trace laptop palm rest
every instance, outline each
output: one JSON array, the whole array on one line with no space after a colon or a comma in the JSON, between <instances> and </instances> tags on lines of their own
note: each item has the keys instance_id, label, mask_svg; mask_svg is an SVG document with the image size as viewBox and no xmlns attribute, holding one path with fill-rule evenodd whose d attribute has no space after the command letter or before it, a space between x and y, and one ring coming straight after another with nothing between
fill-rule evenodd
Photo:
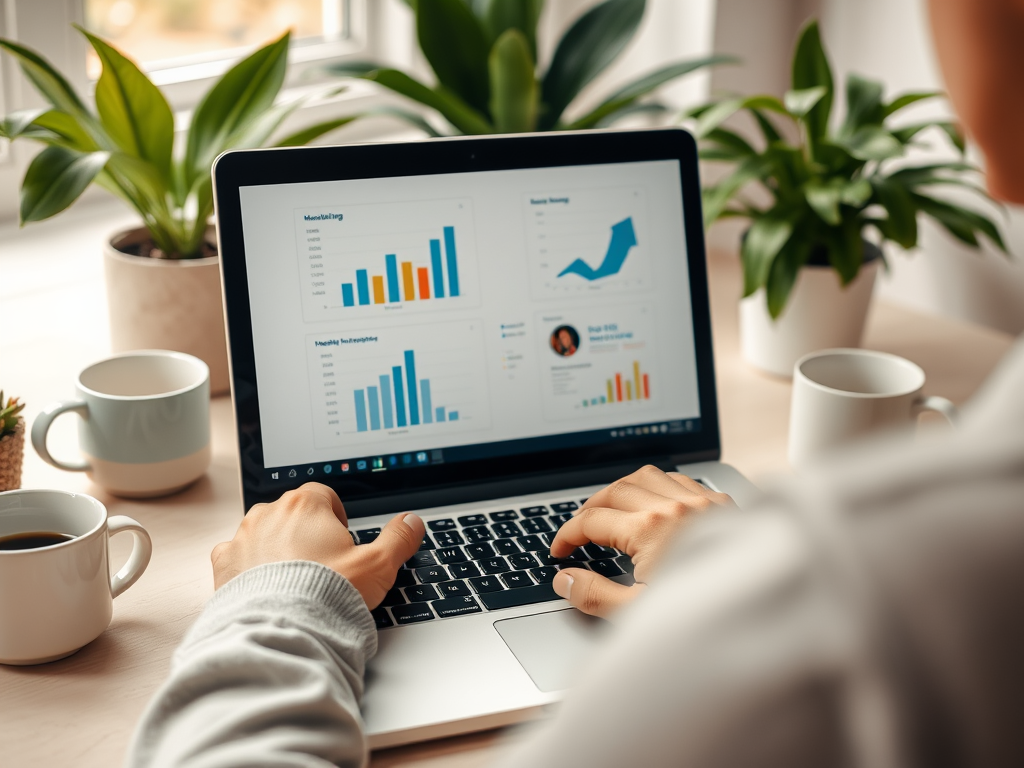
<instances>
[{"instance_id":1,"label":"laptop palm rest","mask_svg":"<svg viewBox=\"0 0 1024 768\"><path fill-rule=\"evenodd\" d=\"M591 652L607 628L607 622L586 615L575 609L567 609L496 621L493 626L540 691L547 692L559 691L572 686Z\"/></svg>"}]
</instances>

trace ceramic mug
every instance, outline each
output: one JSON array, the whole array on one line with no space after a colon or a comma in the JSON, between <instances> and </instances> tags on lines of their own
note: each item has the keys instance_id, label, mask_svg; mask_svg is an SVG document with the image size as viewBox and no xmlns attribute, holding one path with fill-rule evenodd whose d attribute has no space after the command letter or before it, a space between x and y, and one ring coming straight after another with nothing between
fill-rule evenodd
<instances>
[{"instance_id":1,"label":"ceramic mug","mask_svg":"<svg viewBox=\"0 0 1024 768\"><path fill-rule=\"evenodd\" d=\"M205 363L188 354L159 350L147 350L121 354L90 365L79 374L76 384L77 399L51 404L36 418L32 430L32 443L39 455L53 466L70 471L84 471L95 482L114 495L143 498L167 494L182 489L203 475L210 464L209 371ZM78 427L79 444L86 461L69 463L51 456L46 444L47 432L56 417L71 410L81 417Z\"/></svg>"},{"instance_id":2,"label":"ceramic mug","mask_svg":"<svg viewBox=\"0 0 1024 768\"><path fill-rule=\"evenodd\" d=\"M110 623L113 599L137 581L148 565L152 553L151 539L143 527L130 517L118 516L108 517L105 506L90 496L63 491L41 490L18 490L0 493L0 539L33 532L64 534L69 540L47 546L25 549L0 549L0 663L15 665L41 664L68 656L98 637ZM135 542L127 563L111 578L108 563L108 538L120 532L131 532Z\"/></svg>"},{"instance_id":3,"label":"ceramic mug","mask_svg":"<svg viewBox=\"0 0 1024 768\"><path fill-rule=\"evenodd\" d=\"M954 424L957 418L957 408L946 398L922 395L926 377L923 370L911 361L889 353L858 349L830 349L809 353L796 362L794 369L789 438L789 460L794 467L803 465L830 449L873 431L911 426L922 411L937 411Z\"/></svg>"}]
</instances>

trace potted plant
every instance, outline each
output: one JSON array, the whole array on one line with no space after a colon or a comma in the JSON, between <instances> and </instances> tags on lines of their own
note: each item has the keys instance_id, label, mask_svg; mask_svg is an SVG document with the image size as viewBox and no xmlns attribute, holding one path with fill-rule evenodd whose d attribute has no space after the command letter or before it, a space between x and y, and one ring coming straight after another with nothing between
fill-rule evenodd
<instances>
[{"instance_id":1,"label":"potted plant","mask_svg":"<svg viewBox=\"0 0 1024 768\"><path fill-rule=\"evenodd\" d=\"M211 370L211 393L225 392L229 387L218 259L210 220L213 210L211 162L228 148L263 146L300 102L274 104L285 76L289 38L288 32L235 65L218 80L194 110L182 153L174 152L175 118L165 97L137 65L110 44L79 27L99 57L103 69L95 89L95 110L91 110L58 71L38 53L8 39L0 39L0 47L16 59L26 78L47 102L47 108L14 112L0 121L0 135L12 140L29 139L45 145L27 168L21 187L20 222L42 221L66 209L94 182L120 198L139 214L142 227L115 234L105 247L105 267L113 351L147 348L164 348L190 353L204 360ZM345 117L316 125L275 142L280 146L305 143L349 121Z\"/></svg>"},{"instance_id":2,"label":"potted plant","mask_svg":"<svg viewBox=\"0 0 1024 768\"><path fill-rule=\"evenodd\" d=\"M0 492L20 488L24 449L25 421L20 415L25 406L15 397L4 400L3 390L0 390Z\"/></svg>"},{"instance_id":3,"label":"potted plant","mask_svg":"<svg viewBox=\"0 0 1024 768\"><path fill-rule=\"evenodd\" d=\"M893 126L893 117L909 105L941 94L929 92L909 93L884 101L882 84L850 73L845 84L846 114L836 127L830 121L834 95L832 72L814 20L801 31L792 62L792 89L781 99L767 95L717 100L691 111L703 158L736 166L722 180L703 191L705 226L723 217L742 217L751 222L740 244L744 283L740 311L743 355L752 365L788 378L798 357L819 348L859 346L878 266L885 261L880 245L890 241L907 250L918 245L918 213L931 217L960 241L977 248L982 235L1006 252L999 230L988 216L932 194L941 186L972 190L989 199L972 178L979 170L963 160L964 141L956 125L938 119ZM910 165L906 152L928 128L940 130L961 154L958 161ZM759 148L721 123L740 109L750 114L762 134ZM750 183L759 183L767 192L765 205L743 196ZM876 235L877 243L867 239L868 232Z\"/></svg>"},{"instance_id":4,"label":"potted plant","mask_svg":"<svg viewBox=\"0 0 1024 768\"><path fill-rule=\"evenodd\" d=\"M674 63L649 73L616 90L589 112L570 120L564 114L582 89L619 56L636 32L645 10L645 0L606 0L583 14L559 40L549 67L542 73L537 71L537 26L544 0L520 0L516 2L451 0L408 0L414 12L419 46L438 82L432 87L404 72L372 63L340 63L326 68L334 74L373 81L416 102L445 119L449 134L485 134L603 127L628 114L665 111L665 106L640 100L665 83L700 68L734 59L723 56L712 56ZM436 137L443 133L417 112L399 108L378 109L363 114L391 114Z\"/></svg>"}]
</instances>

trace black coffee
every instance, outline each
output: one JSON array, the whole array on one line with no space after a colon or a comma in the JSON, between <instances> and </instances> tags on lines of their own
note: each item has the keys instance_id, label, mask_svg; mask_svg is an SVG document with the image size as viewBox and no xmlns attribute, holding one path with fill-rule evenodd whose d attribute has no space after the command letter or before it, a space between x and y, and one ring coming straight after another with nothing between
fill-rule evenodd
<instances>
[{"instance_id":1,"label":"black coffee","mask_svg":"<svg viewBox=\"0 0 1024 768\"><path fill-rule=\"evenodd\" d=\"M72 535L62 533L39 531L21 533L0 537L0 551L25 550L45 547L69 541L76 538Z\"/></svg>"}]
</instances>

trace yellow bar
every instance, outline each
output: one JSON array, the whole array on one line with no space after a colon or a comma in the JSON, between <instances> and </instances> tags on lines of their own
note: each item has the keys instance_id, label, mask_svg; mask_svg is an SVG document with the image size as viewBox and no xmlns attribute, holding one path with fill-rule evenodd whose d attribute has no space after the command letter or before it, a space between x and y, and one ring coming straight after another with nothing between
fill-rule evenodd
<instances>
[{"instance_id":1,"label":"yellow bar","mask_svg":"<svg viewBox=\"0 0 1024 768\"><path fill-rule=\"evenodd\" d=\"M415 301L415 297L412 262L402 262L402 274L404 287L405 301Z\"/></svg>"},{"instance_id":2,"label":"yellow bar","mask_svg":"<svg viewBox=\"0 0 1024 768\"><path fill-rule=\"evenodd\" d=\"M374 300L374 304L381 304L385 303L384 284L383 276L373 276L372 280Z\"/></svg>"},{"instance_id":3,"label":"yellow bar","mask_svg":"<svg viewBox=\"0 0 1024 768\"><path fill-rule=\"evenodd\" d=\"M626 380L626 400L632 400L632 383Z\"/></svg>"},{"instance_id":4,"label":"yellow bar","mask_svg":"<svg viewBox=\"0 0 1024 768\"><path fill-rule=\"evenodd\" d=\"M634 384L634 389L638 399L643 399L643 390L641 384L641 378L639 362L635 360L633 364Z\"/></svg>"},{"instance_id":5,"label":"yellow bar","mask_svg":"<svg viewBox=\"0 0 1024 768\"><path fill-rule=\"evenodd\" d=\"M614 392L612 380L608 379L607 382L607 400L609 403L614 402Z\"/></svg>"}]
</instances>

